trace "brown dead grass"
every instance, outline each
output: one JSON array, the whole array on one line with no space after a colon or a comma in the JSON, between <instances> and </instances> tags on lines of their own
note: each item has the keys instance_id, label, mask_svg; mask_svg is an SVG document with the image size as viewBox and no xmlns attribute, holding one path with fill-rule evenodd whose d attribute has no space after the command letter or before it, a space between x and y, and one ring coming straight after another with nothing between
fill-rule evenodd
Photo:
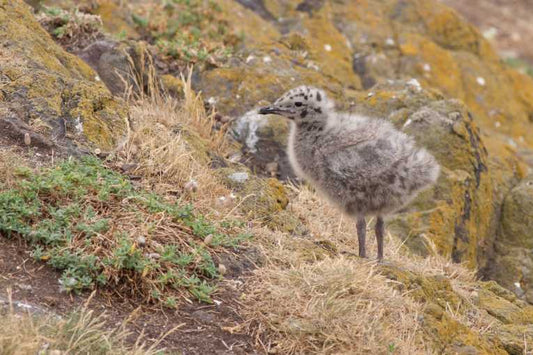
<instances>
[{"instance_id":1,"label":"brown dead grass","mask_svg":"<svg viewBox=\"0 0 533 355\"><path fill-rule=\"evenodd\" d=\"M425 343L424 333L417 318L424 308L424 304L417 303L408 293L399 292L392 281L379 274L375 259L363 260L354 256L343 256L357 251L356 224L305 186L298 189L293 187L294 196L288 208L309 228L311 237L300 238L264 229L256 230L257 244L267 258L266 265L256 270L249 284L245 310L251 329L265 350L283 354L362 354L377 353L412 354L431 353L430 346ZM487 331L491 325L484 312L476 309L473 301L474 273L460 265L454 264L436 254L428 259L410 255L399 240L388 234L386 238L385 258L387 262L404 270L424 276L444 275L450 281L453 288L468 304L469 313L464 308L447 310L451 316L481 334ZM376 247L371 228L367 230L367 246L369 255L376 256Z\"/></svg>"},{"instance_id":2,"label":"brown dead grass","mask_svg":"<svg viewBox=\"0 0 533 355\"><path fill-rule=\"evenodd\" d=\"M172 98L159 88L150 72L146 75L134 75L139 87L149 87L149 94L134 95L130 93L132 103L130 111L131 128L125 145L120 149L118 157L121 164L134 166L132 173L142 176L159 192L165 194L181 195L194 203L195 208L204 213L226 211L227 206L220 206L215 203L219 197L227 196L231 193L215 176L209 165L212 154L225 155L228 148L224 127L218 130L214 129L214 113L208 114L205 110L201 95L194 92L191 87L192 69L186 77L182 77L183 87L183 99ZM192 189L191 183L198 187ZM147 83L139 82L148 79Z\"/></svg>"},{"instance_id":3,"label":"brown dead grass","mask_svg":"<svg viewBox=\"0 0 533 355\"><path fill-rule=\"evenodd\" d=\"M118 354L149 355L161 353L164 349L156 349L167 334L162 334L159 340L148 346L144 342L142 333L133 343L127 340L131 334L126 330L127 318L121 325L114 329L108 327L105 314L95 315L93 311L88 309L89 298L86 304L66 317L42 314L34 315L24 312L16 312L10 299L6 310L0 309L1 320L0 325L0 353L4 355L45 354Z\"/></svg>"}]
</instances>

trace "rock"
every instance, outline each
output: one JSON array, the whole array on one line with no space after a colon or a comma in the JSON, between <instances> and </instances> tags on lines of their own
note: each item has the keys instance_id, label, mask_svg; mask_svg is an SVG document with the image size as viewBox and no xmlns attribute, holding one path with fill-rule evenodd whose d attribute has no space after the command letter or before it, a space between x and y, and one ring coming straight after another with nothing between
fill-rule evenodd
<instances>
[{"instance_id":1,"label":"rock","mask_svg":"<svg viewBox=\"0 0 533 355\"><path fill-rule=\"evenodd\" d=\"M228 187L235 191L238 196L242 199L239 204L240 210L252 219L258 219L264 221L268 225L272 227L287 230L295 229L295 223L294 218L286 214L284 210L289 201L284 186L277 179L256 177L247 171L242 171L243 167L238 165L235 167L222 168L217 170L217 174ZM245 175L248 178L244 179Z\"/></svg>"},{"instance_id":2,"label":"rock","mask_svg":"<svg viewBox=\"0 0 533 355\"><path fill-rule=\"evenodd\" d=\"M123 95L130 86L136 93L142 89L145 92L150 89L147 87L140 88L138 84L144 84L148 85L148 78L149 72L148 65L150 61L148 58L151 54L149 53L145 43L132 41L126 42L120 42L105 39L97 41L91 44L78 53L78 56L93 68L97 72L99 77L114 95Z\"/></svg>"},{"instance_id":3,"label":"rock","mask_svg":"<svg viewBox=\"0 0 533 355\"><path fill-rule=\"evenodd\" d=\"M211 244L212 240L213 242L213 236L214 235L211 234L207 235L204 239L204 244L208 245Z\"/></svg>"},{"instance_id":4,"label":"rock","mask_svg":"<svg viewBox=\"0 0 533 355\"><path fill-rule=\"evenodd\" d=\"M193 179L189 181L184 185L184 189L187 191L192 192L196 192L198 189L198 184L196 180Z\"/></svg>"},{"instance_id":5,"label":"rock","mask_svg":"<svg viewBox=\"0 0 533 355\"><path fill-rule=\"evenodd\" d=\"M144 247L146 244L146 238L143 236L139 236L137 239L137 244L138 242L139 246Z\"/></svg>"},{"instance_id":6,"label":"rock","mask_svg":"<svg viewBox=\"0 0 533 355\"><path fill-rule=\"evenodd\" d=\"M496 253L487 274L504 286L513 291L524 300L533 303L533 175L516 185L505 198L502 210L501 230L496 240Z\"/></svg>"},{"instance_id":7,"label":"rock","mask_svg":"<svg viewBox=\"0 0 533 355\"><path fill-rule=\"evenodd\" d=\"M241 184L245 182L249 179L249 174L246 172L236 172L229 175L228 174L228 178L234 182Z\"/></svg>"},{"instance_id":8,"label":"rock","mask_svg":"<svg viewBox=\"0 0 533 355\"><path fill-rule=\"evenodd\" d=\"M96 73L80 59L66 52L56 44L38 23L32 14L31 8L20 0L8 1L0 1L0 82L2 82L2 94L0 98L0 127L7 137L22 144L24 136L29 135L33 146L76 154L97 146L103 150L111 150L125 134L127 109L121 100L114 99L106 88L95 80Z\"/></svg>"},{"instance_id":9,"label":"rock","mask_svg":"<svg viewBox=\"0 0 533 355\"><path fill-rule=\"evenodd\" d=\"M227 269L225 265L223 264L219 264L218 267L218 271L221 275L225 275L227 273Z\"/></svg>"},{"instance_id":10,"label":"rock","mask_svg":"<svg viewBox=\"0 0 533 355\"><path fill-rule=\"evenodd\" d=\"M409 292L416 301L426 304L419 319L435 349L448 349L449 345L453 349L451 353L462 353L521 354L524 350L524 343L529 344L533 339L533 306L519 300L510 292L494 282L477 282L471 286L479 297L474 298L474 302L465 300L464 296L457 293L451 285L449 280L445 275L428 277L406 270L399 266L387 265L382 265L378 268L384 276L393 281L395 286L401 292ZM475 333L465 325L464 318L451 316L447 309L461 309L458 314L478 314L478 318L491 325L489 332ZM448 353L448 351L438 351L442 353Z\"/></svg>"}]
</instances>

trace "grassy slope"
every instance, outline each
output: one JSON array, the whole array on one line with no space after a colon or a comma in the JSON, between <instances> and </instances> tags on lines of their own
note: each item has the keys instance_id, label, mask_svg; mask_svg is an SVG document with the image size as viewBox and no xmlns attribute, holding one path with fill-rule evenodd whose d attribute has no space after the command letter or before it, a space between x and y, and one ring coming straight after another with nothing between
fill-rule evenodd
<instances>
[{"instance_id":1,"label":"grassy slope","mask_svg":"<svg viewBox=\"0 0 533 355\"><path fill-rule=\"evenodd\" d=\"M25 238L35 246L34 255L65 271L64 286L74 289L94 287L101 279L124 294L132 287L141 291L146 301L161 301L171 308L192 295L207 302L222 271L211 260L212 255L222 252L238 252L237 245L253 234L251 243L264 255L265 261L249 278L247 292L242 295L243 315L249 320L239 328L255 335L259 346L280 353L393 353L403 354L445 352L446 346L459 338L482 349L491 349L485 337L490 335L496 320L475 304L479 288L471 272L438 256L422 259L409 255L398 239L391 235L386 237L386 257L390 266L379 266L372 260L362 260L349 254L357 249L354 223L344 217L307 187L286 186L292 196L288 209L306 232L298 236L247 218L237 208L246 196L239 196L229 204L218 204L220 196L229 196L231 192L209 168L208 151L224 155L225 143L220 133L213 133L212 120L203 109L201 99L194 94L186 81L184 99L180 102L158 95L132 101L132 127L128 141L108 160L108 165L118 167L142 179L136 186L122 175L91 159L81 163L68 161L57 167L36 172L20 167L16 157L5 154L0 160L0 173L4 178L0 200L6 210L17 211L12 219L2 214L2 233ZM31 334L19 336L4 329L5 339L20 349L37 343L45 336L60 344L65 337L62 326L52 326L57 332L48 333L49 320L39 320ZM442 302L443 313L439 313L437 325L426 327L421 320L436 303ZM406 289L404 281L387 276L387 270L412 275L420 284L420 288ZM17 329L19 320L11 316L9 329ZM54 224L49 216L61 214L60 225ZM375 245L370 237L369 254L375 254ZM145 236L146 245L140 246L138 236ZM81 337L90 344L92 337Z\"/></svg>"}]
</instances>

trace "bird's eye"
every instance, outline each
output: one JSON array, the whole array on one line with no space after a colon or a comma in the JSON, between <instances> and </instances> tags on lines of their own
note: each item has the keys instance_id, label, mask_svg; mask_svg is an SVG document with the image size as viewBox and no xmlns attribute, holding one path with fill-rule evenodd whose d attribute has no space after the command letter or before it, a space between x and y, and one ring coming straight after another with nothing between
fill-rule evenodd
<instances>
[{"instance_id":1,"label":"bird's eye","mask_svg":"<svg viewBox=\"0 0 533 355\"><path fill-rule=\"evenodd\" d=\"M302 106L302 102L295 102L295 106L297 107L301 107Z\"/></svg>"}]
</instances>

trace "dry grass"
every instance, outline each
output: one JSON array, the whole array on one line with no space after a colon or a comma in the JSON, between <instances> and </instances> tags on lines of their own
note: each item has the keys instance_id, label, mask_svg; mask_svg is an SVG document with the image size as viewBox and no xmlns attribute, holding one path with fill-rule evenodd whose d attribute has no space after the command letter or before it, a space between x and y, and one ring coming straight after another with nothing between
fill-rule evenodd
<instances>
[{"instance_id":1,"label":"dry grass","mask_svg":"<svg viewBox=\"0 0 533 355\"><path fill-rule=\"evenodd\" d=\"M375 260L364 260L343 254L356 252L357 246L355 223L338 212L335 208L306 187L293 188L295 194L288 208L309 228L311 237L299 238L261 228L255 231L259 246L268 260L266 265L256 271L249 282L245 313L258 340L266 350L284 354L360 354L377 353L412 354L431 353L430 348L424 341L424 333L417 318L424 306L413 299L408 293L399 292L394 282L380 275ZM451 263L437 254L426 259L410 255L399 240L388 234L386 238L385 258L387 262L400 268L424 276L444 275L450 280L452 287L467 303L464 308L447 310L451 316L480 334L486 332L491 325L484 312L477 309L473 302L475 274L460 265ZM372 230L368 228L367 244L369 255L376 255L376 246ZM322 247L318 247L316 242L321 242Z\"/></svg>"},{"instance_id":2,"label":"dry grass","mask_svg":"<svg viewBox=\"0 0 533 355\"><path fill-rule=\"evenodd\" d=\"M24 159L21 159L21 156L12 148L4 148L2 147L0 151L0 189L5 188L9 188L17 181L21 167L24 166Z\"/></svg>"},{"instance_id":3,"label":"dry grass","mask_svg":"<svg viewBox=\"0 0 533 355\"><path fill-rule=\"evenodd\" d=\"M131 128L127 141L118 154L120 164L129 164L135 167L133 173L140 175L154 187L156 191L167 194L181 195L194 203L194 207L205 213L225 211L225 206L216 206L217 199L222 196L227 196L231 193L214 175L209 166L211 154L225 155L227 142L224 136L226 129L214 130L214 113L208 114L205 110L201 95L194 92L191 87L191 70L187 76L181 78L183 85L183 99L179 100L169 96L159 89L153 74L135 76L138 88L148 87L149 94L129 95L132 99L131 112ZM187 183L193 183L198 187L193 189ZM144 84L141 80L148 81Z\"/></svg>"},{"instance_id":4,"label":"dry grass","mask_svg":"<svg viewBox=\"0 0 533 355\"><path fill-rule=\"evenodd\" d=\"M418 307L414 302L388 286L385 278L377 273L372 263L358 263L342 258L326 258L320 262L287 268L266 268L259 271L256 275L261 281L252 285L254 306L258 310L255 320L268 328L277 335L267 346L283 354L306 353L361 353L382 352L386 349L398 349L399 353L410 354L420 352L423 347L417 335L418 328L417 319Z\"/></svg>"},{"instance_id":5,"label":"dry grass","mask_svg":"<svg viewBox=\"0 0 533 355\"><path fill-rule=\"evenodd\" d=\"M96 315L88 308L87 304L66 317L61 317L50 315L32 315L28 313L16 313L10 300L8 310L0 310L1 319L0 326L0 353L4 355L41 354L52 354L56 352L63 354L127 354L142 355L160 354L163 349L156 349L167 334L162 335L160 339L151 345L146 347L141 334L136 341L127 340L131 335L126 329L127 319L118 328L110 330L106 324L106 318L105 314Z\"/></svg>"}]
</instances>

